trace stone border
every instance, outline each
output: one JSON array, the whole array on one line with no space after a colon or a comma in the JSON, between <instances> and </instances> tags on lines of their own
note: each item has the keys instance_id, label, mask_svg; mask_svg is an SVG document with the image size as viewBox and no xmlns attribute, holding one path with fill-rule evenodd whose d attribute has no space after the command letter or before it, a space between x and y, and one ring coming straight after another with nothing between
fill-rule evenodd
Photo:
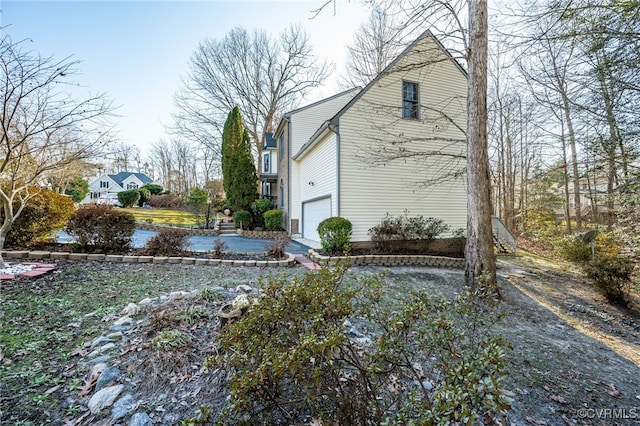
<instances>
[{"instance_id":1,"label":"stone border","mask_svg":"<svg viewBox=\"0 0 640 426\"><path fill-rule=\"evenodd\" d=\"M263 231L247 230L243 230L238 228L236 231L238 235L249 238L258 239L273 239L279 237L288 237L288 233L285 231Z\"/></svg>"},{"instance_id":2,"label":"stone border","mask_svg":"<svg viewBox=\"0 0 640 426\"><path fill-rule=\"evenodd\" d=\"M220 231L217 227L214 229L204 229L190 228L171 226L161 225L149 223L142 221L136 221L136 227L142 229L154 231L158 232L164 229L173 229L183 231L189 235L206 236L216 236L220 235Z\"/></svg>"},{"instance_id":3,"label":"stone border","mask_svg":"<svg viewBox=\"0 0 640 426\"><path fill-rule=\"evenodd\" d=\"M38 251L6 251L2 250L2 256L6 259L71 260L86 260L122 263L189 264L219 266L224 266L273 267L292 267L296 262L294 255L285 252L287 258L280 260L245 260L223 259L215 259L188 257L146 256L93 254L81 253Z\"/></svg>"},{"instance_id":4,"label":"stone border","mask_svg":"<svg viewBox=\"0 0 640 426\"><path fill-rule=\"evenodd\" d=\"M419 266L464 269L465 265L465 258L456 258L441 256L417 255L372 255L342 256L324 256L320 254L313 249L309 249L308 256L310 260L323 266L331 265L348 262L352 265L357 266L367 265L372 266Z\"/></svg>"}]
</instances>

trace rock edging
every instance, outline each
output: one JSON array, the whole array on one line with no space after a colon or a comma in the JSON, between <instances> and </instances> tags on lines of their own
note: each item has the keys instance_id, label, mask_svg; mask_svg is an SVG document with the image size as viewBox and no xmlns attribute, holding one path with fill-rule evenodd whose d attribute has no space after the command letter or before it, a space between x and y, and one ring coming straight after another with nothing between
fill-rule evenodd
<instances>
[{"instance_id":1,"label":"rock edging","mask_svg":"<svg viewBox=\"0 0 640 426\"><path fill-rule=\"evenodd\" d=\"M365 265L376 266L421 266L447 268L464 269L465 265L465 259L441 256L419 255L366 255L344 256L324 256L312 249L308 250L308 258L312 261L323 266L334 265L340 263L348 263L355 266L361 266Z\"/></svg>"},{"instance_id":2,"label":"rock edging","mask_svg":"<svg viewBox=\"0 0 640 426\"><path fill-rule=\"evenodd\" d=\"M286 252L286 259L278 260L250 260L216 259L191 257L165 256L149 256L127 255L111 255L88 253L55 252L45 251L6 251L2 250L2 255L5 259L56 260L81 260L102 261L119 263L123 263L190 264L216 266L231 266L268 267L290 267L294 265L296 261L294 255Z\"/></svg>"},{"instance_id":3,"label":"rock edging","mask_svg":"<svg viewBox=\"0 0 640 426\"><path fill-rule=\"evenodd\" d=\"M236 231L238 235L249 238L260 239L274 239L279 237L283 238L288 237L288 233L285 231L267 231L245 230L237 228Z\"/></svg>"},{"instance_id":4,"label":"rock edging","mask_svg":"<svg viewBox=\"0 0 640 426\"><path fill-rule=\"evenodd\" d=\"M136 391L136 379L124 373L116 366L118 358L129 351L131 331L149 322L149 313L156 306L178 299L198 297L200 290L177 291L154 298L146 298L136 303L130 303L123 309L105 332L85 345L84 349L88 352L80 364L89 370L83 391L83 401L92 416L92 421L109 416L112 424L128 418L127 426L150 426L158 422L174 424L176 419L165 419L165 414L161 407L151 410L140 402L140 396ZM260 290L247 285L240 285L234 290L220 287L215 289L229 295L255 293L259 294Z\"/></svg>"},{"instance_id":5,"label":"rock edging","mask_svg":"<svg viewBox=\"0 0 640 426\"><path fill-rule=\"evenodd\" d=\"M190 228L171 226L154 224L142 221L136 221L136 227L142 229L154 231L160 231L166 229L173 229L183 231L189 235L216 236L220 235L220 231L217 226L213 229L208 229Z\"/></svg>"}]
</instances>

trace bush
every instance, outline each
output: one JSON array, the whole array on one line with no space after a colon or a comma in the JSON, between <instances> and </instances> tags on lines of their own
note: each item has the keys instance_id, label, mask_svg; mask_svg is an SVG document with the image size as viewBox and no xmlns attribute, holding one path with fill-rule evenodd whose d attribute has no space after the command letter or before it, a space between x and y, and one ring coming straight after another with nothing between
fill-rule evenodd
<instances>
[{"instance_id":1,"label":"bush","mask_svg":"<svg viewBox=\"0 0 640 426\"><path fill-rule=\"evenodd\" d=\"M183 230L171 228L163 228L147 242L143 251L144 255L155 256L159 255L168 256L178 256L182 254L187 250L188 244L188 234Z\"/></svg>"},{"instance_id":2,"label":"bush","mask_svg":"<svg viewBox=\"0 0 640 426\"><path fill-rule=\"evenodd\" d=\"M270 210L274 207L271 201L265 198L254 201L251 205L251 209L253 213L254 217L255 227L265 227L264 213Z\"/></svg>"},{"instance_id":3,"label":"bush","mask_svg":"<svg viewBox=\"0 0 640 426\"><path fill-rule=\"evenodd\" d=\"M332 253L344 253L348 251L352 228L351 222L347 219L338 216L336 217L331 217L324 220L318 225L317 230L321 241L322 249L327 252Z\"/></svg>"},{"instance_id":4,"label":"bush","mask_svg":"<svg viewBox=\"0 0 640 426\"><path fill-rule=\"evenodd\" d=\"M89 184L86 179L81 176L76 176L68 183L68 187L65 189L64 193L72 198L74 202L79 203L85 198L90 191Z\"/></svg>"},{"instance_id":5,"label":"bush","mask_svg":"<svg viewBox=\"0 0 640 426\"><path fill-rule=\"evenodd\" d=\"M277 259L282 259L285 257L286 249L291 240L288 236L276 236L273 240L265 244L265 248L267 256Z\"/></svg>"},{"instance_id":6,"label":"bush","mask_svg":"<svg viewBox=\"0 0 640 426\"><path fill-rule=\"evenodd\" d=\"M585 243L582 239L575 235L560 237L553 242L554 250L563 258L568 261L580 263L590 261L592 257L591 244ZM611 233L602 232L597 234L595 238L594 249L597 257L604 257L609 258L617 256L623 246L621 242Z\"/></svg>"},{"instance_id":7,"label":"bush","mask_svg":"<svg viewBox=\"0 0 640 426\"><path fill-rule=\"evenodd\" d=\"M135 230L135 218L131 213L105 205L88 205L78 209L68 221L66 227L66 231L76 238L78 246L84 250L91 248L102 251L109 252L125 251L129 249L131 244L131 238Z\"/></svg>"},{"instance_id":8,"label":"bush","mask_svg":"<svg viewBox=\"0 0 640 426\"><path fill-rule=\"evenodd\" d=\"M629 294L631 287L631 278L634 268L634 264L632 260L620 255L614 256L608 255L598 257L582 266L586 274L594 283L596 289L602 293L610 303L623 306L627 306L629 299Z\"/></svg>"},{"instance_id":9,"label":"bush","mask_svg":"<svg viewBox=\"0 0 640 426\"><path fill-rule=\"evenodd\" d=\"M497 302L486 295L468 290L456 298L432 299L422 290L399 307L381 303L384 284L380 276L364 278L348 286L343 283L345 268L332 270L311 271L304 276L273 278L263 285L263 293L238 320L225 326L219 336L220 352L206 362L229 371L231 399L221 414L218 424L307 424L311 418L346 425L389 424L478 424L509 407L501 389L505 373L505 342L498 336L493 336L490 328L500 317ZM374 331L375 338L364 337L347 322L348 318L363 318Z\"/></svg>"},{"instance_id":10,"label":"bush","mask_svg":"<svg viewBox=\"0 0 640 426\"><path fill-rule=\"evenodd\" d=\"M267 211L263 214L265 225L266 230L271 231L277 231L282 230L283 213L282 210L277 209L273 209Z\"/></svg>"},{"instance_id":11,"label":"bush","mask_svg":"<svg viewBox=\"0 0 640 426\"><path fill-rule=\"evenodd\" d=\"M139 193L140 197L138 201L138 205L139 207L143 207L145 203L148 203L151 197L151 192L147 189L143 187L137 189L138 193Z\"/></svg>"},{"instance_id":12,"label":"bush","mask_svg":"<svg viewBox=\"0 0 640 426\"><path fill-rule=\"evenodd\" d=\"M139 189L145 189L149 191L151 195L158 195L162 193L163 192L163 188L162 186L158 184L149 183L144 185Z\"/></svg>"},{"instance_id":13,"label":"bush","mask_svg":"<svg viewBox=\"0 0 640 426\"><path fill-rule=\"evenodd\" d=\"M250 212L245 210L241 210L233 213L233 218L236 228L247 230L251 228L252 221Z\"/></svg>"},{"instance_id":14,"label":"bush","mask_svg":"<svg viewBox=\"0 0 640 426\"><path fill-rule=\"evenodd\" d=\"M62 229L67 221L74 212L74 203L71 198L46 189L39 189L33 188L33 190L38 192L27 204L13 224L7 235L5 244L8 246L20 246L22 247L36 245L42 243L52 241L54 237L54 233ZM14 206L14 210L19 206Z\"/></svg>"},{"instance_id":15,"label":"bush","mask_svg":"<svg viewBox=\"0 0 640 426\"><path fill-rule=\"evenodd\" d=\"M220 259L224 256L225 252L227 249L227 244L221 238L217 238L214 243L214 245L211 252L212 257L216 259Z\"/></svg>"},{"instance_id":16,"label":"bush","mask_svg":"<svg viewBox=\"0 0 640 426\"><path fill-rule=\"evenodd\" d=\"M182 207L183 201L181 197L176 195L170 194L162 194L160 195L152 195L149 201L149 205L153 207L160 208L173 208L173 209Z\"/></svg>"},{"instance_id":17,"label":"bush","mask_svg":"<svg viewBox=\"0 0 640 426\"><path fill-rule=\"evenodd\" d=\"M416 217L410 217L406 214L394 217L387 213L380 223L369 229L369 233L373 244L373 249L378 252L395 253L399 253L407 250L407 242L413 242L414 249L419 250L424 250L428 247L428 243L434 240L436 237L449 230L449 226L445 224L442 219L431 217L425 218L421 215ZM422 243L415 247L418 241Z\"/></svg>"},{"instance_id":18,"label":"bush","mask_svg":"<svg viewBox=\"0 0 640 426\"><path fill-rule=\"evenodd\" d=\"M132 190L127 190L119 192L117 197L119 202L123 207L128 208L132 207L137 204L141 196L138 189L130 189Z\"/></svg>"}]
</instances>

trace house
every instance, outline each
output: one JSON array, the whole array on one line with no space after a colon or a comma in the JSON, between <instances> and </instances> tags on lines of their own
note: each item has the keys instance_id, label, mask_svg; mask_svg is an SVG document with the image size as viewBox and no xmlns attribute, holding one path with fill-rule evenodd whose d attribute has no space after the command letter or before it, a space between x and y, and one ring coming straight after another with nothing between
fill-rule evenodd
<instances>
[{"instance_id":1,"label":"house","mask_svg":"<svg viewBox=\"0 0 640 426\"><path fill-rule=\"evenodd\" d=\"M136 189L154 181L143 173L125 172L120 172L116 174L106 174L98 177L89 183L89 188L90 192L82 203L92 203L118 205L117 194L125 190Z\"/></svg>"},{"instance_id":2,"label":"house","mask_svg":"<svg viewBox=\"0 0 640 426\"><path fill-rule=\"evenodd\" d=\"M261 173L259 177L261 184L261 194L262 198L266 198L274 202L277 202L277 182L278 166L277 143L272 133L265 133L265 142L261 154Z\"/></svg>"},{"instance_id":3,"label":"house","mask_svg":"<svg viewBox=\"0 0 640 426\"><path fill-rule=\"evenodd\" d=\"M466 227L466 183L465 179L466 155L466 114L467 74L432 34L426 31L365 87L353 89L290 112L284 115L274 133L278 148L277 205L283 210L284 228L292 235L319 242L317 225L326 218L337 215L349 219L353 224L352 242L367 242L370 238L367 231L387 214L433 217L442 218L454 230Z\"/></svg>"}]
</instances>

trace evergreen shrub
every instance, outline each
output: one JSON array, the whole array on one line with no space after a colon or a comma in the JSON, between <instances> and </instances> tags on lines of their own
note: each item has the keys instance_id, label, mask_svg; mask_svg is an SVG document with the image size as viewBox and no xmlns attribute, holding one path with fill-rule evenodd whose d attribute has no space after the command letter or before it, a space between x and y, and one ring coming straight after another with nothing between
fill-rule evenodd
<instances>
[{"instance_id":1,"label":"evergreen shrub","mask_svg":"<svg viewBox=\"0 0 640 426\"><path fill-rule=\"evenodd\" d=\"M348 252L350 239L352 230L352 224L348 219L337 216L335 217L331 217L321 221L317 228L321 243L322 249L327 252L332 253L338 253L342 254Z\"/></svg>"},{"instance_id":2,"label":"evergreen shrub","mask_svg":"<svg viewBox=\"0 0 640 426\"><path fill-rule=\"evenodd\" d=\"M92 249L107 252L121 252L130 249L132 239L136 224L134 216L129 212L106 205L89 205L78 208L66 224L66 231L76 238L76 245L83 250Z\"/></svg>"},{"instance_id":3,"label":"evergreen shrub","mask_svg":"<svg viewBox=\"0 0 640 426\"><path fill-rule=\"evenodd\" d=\"M282 210L277 209L273 209L267 211L263 214L265 225L266 230L271 231L277 231L282 230L283 213Z\"/></svg>"},{"instance_id":4,"label":"evergreen shrub","mask_svg":"<svg viewBox=\"0 0 640 426\"><path fill-rule=\"evenodd\" d=\"M388 253L399 253L403 251L407 248L407 242L422 242L424 246L443 233L451 229L442 219L431 217L424 218L422 215L414 217L410 217L406 214L398 216L393 216L387 213L380 223L369 229L374 251Z\"/></svg>"},{"instance_id":5,"label":"evergreen shrub","mask_svg":"<svg viewBox=\"0 0 640 426\"><path fill-rule=\"evenodd\" d=\"M141 195L138 189L132 189L119 192L117 196L118 200L122 207L128 208L132 207L137 204L140 199Z\"/></svg>"},{"instance_id":6,"label":"evergreen shrub","mask_svg":"<svg viewBox=\"0 0 640 426\"><path fill-rule=\"evenodd\" d=\"M587 263L583 264L583 268L588 277L592 280L597 290L605 296L610 303L622 306L627 306L629 299L629 293L631 289L631 279L634 268L634 262L630 259L621 255L612 256L610 255L599 256Z\"/></svg>"},{"instance_id":7,"label":"evergreen shrub","mask_svg":"<svg viewBox=\"0 0 640 426\"><path fill-rule=\"evenodd\" d=\"M271 201L267 199L263 198L255 201L251 204L251 211L253 212L255 225L257 227L265 227L264 213L269 210L273 209L273 205Z\"/></svg>"},{"instance_id":8,"label":"evergreen shrub","mask_svg":"<svg viewBox=\"0 0 640 426\"><path fill-rule=\"evenodd\" d=\"M246 230L250 229L252 221L251 214L249 211L244 210L240 210L233 214L233 219L236 227L241 229Z\"/></svg>"},{"instance_id":9,"label":"evergreen shrub","mask_svg":"<svg viewBox=\"0 0 640 426\"><path fill-rule=\"evenodd\" d=\"M509 401L501 390L506 373L505 364L507 343L490 329L501 317L499 302L489 295L467 289L455 298L434 299L425 291L418 291L402 304L391 304L382 297L385 283L379 275L350 280L346 283L344 267L307 272L304 276L272 278L262 285L261 297L256 297L240 318L222 328L218 353L207 361L207 367L224 368L229 374L230 400L215 424L308 424L310 419L344 425L480 424L487 419L498 419L509 407ZM349 322L358 317L358 330Z\"/></svg>"}]
</instances>

